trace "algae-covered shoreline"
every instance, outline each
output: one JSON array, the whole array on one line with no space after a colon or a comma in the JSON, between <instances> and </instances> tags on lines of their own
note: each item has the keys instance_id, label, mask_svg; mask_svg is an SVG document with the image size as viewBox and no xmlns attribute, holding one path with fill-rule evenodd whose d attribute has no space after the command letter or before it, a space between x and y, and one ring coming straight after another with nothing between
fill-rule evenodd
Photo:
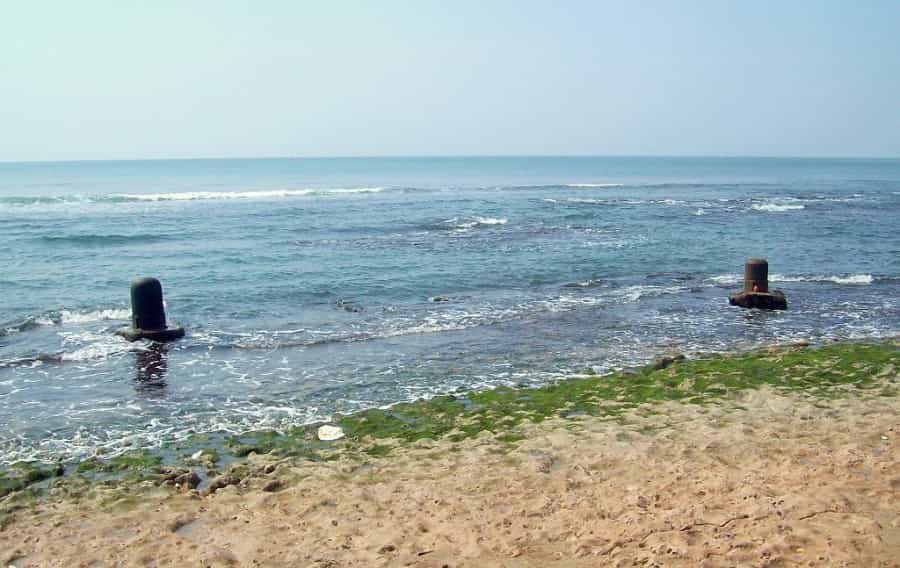
<instances>
[{"instance_id":1,"label":"algae-covered shoreline","mask_svg":"<svg viewBox=\"0 0 900 568\"><path fill-rule=\"evenodd\" d=\"M486 434L494 439L497 453L507 452L524 439L523 426L557 417L618 421L634 410L652 412L654 404L671 401L703 406L730 397L743 390L766 386L822 400L862 393L894 398L900 396L897 374L900 352L896 338L888 340L834 343L816 346L801 344L768 347L742 353L705 355L689 359L670 357L641 368L600 375L587 371L545 386L533 388L506 388L437 397L334 418L347 436L337 442L318 441L314 424L279 433L272 431L250 432L239 436L197 435L182 443L110 457L96 456L76 463L54 464L17 463L0 471L0 506L7 509L37 498L80 498L107 490L116 494L164 484L177 490L212 492L225 486L246 482L258 472L248 464L247 456L267 456L269 460L296 463L347 460L358 463L388 456L396 449L415 445L421 441L448 441L451 445Z\"/></svg>"},{"instance_id":2,"label":"algae-covered shoreline","mask_svg":"<svg viewBox=\"0 0 900 568\"><path fill-rule=\"evenodd\" d=\"M737 355L663 360L645 368L600 376L587 373L540 388L486 391L396 405L336 419L347 435L334 442L318 441L313 426L281 434L261 432L230 438L204 438L189 446L88 460L42 479L27 466L3 481L28 480L0 500L0 562L17 568L55 566L311 566L319 568L384 566L459 567L469 566L574 567L649 565L693 566L894 565L900 552L900 422L898 418L900 343L892 341L773 347Z\"/></svg>"}]
</instances>

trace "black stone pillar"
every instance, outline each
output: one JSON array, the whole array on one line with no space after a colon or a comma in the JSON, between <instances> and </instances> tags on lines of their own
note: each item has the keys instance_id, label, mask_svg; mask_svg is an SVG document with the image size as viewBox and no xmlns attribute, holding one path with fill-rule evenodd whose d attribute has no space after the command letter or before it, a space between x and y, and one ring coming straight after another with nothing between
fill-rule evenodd
<instances>
[{"instance_id":1,"label":"black stone pillar","mask_svg":"<svg viewBox=\"0 0 900 568\"><path fill-rule=\"evenodd\" d=\"M167 324L161 284L157 278L139 278L132 281L131 288L132 320L132 327L120 329L116 333L129 341L135 341L139 339L148 339L161 342L177 339L184 336L184 329L180 327L169 327Z\"/></svg>"}]
</instances>

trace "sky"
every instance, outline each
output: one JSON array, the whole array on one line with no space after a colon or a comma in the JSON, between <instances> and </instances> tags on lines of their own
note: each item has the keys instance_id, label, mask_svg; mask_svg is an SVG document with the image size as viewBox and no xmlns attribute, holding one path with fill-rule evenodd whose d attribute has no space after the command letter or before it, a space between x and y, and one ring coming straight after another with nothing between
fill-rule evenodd
<instances>
[{"instance_id":1,"label":"sky","mask_svg":"<svg viewBox=\"0 0 900 568\"><path fill-rule=\"evenodd\" d=\"M376 1L82 0L78 2L0 0L0 161L289 156L494 155L712 155L900 157L900 2L894 0L698 1Z\"/></svg>"}]
</instances>

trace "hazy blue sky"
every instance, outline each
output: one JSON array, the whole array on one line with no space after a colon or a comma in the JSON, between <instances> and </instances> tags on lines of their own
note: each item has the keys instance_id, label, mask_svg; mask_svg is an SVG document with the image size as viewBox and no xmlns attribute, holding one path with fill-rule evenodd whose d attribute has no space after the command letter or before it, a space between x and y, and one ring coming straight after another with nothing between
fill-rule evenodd
<instances>
[{"instance_id":1,"label":"hazy blue sky","mask_svg":"<svg viewBox=\"0 0 900 568\"><path fill-rule=\"evenodd\" d=\"M687 1L673 2L379 1L361 2L243 1L8 1L0 8L0 160L329 155L580 154L795 155L900 156L900 1Z\"/></svg>"}]
</instances>

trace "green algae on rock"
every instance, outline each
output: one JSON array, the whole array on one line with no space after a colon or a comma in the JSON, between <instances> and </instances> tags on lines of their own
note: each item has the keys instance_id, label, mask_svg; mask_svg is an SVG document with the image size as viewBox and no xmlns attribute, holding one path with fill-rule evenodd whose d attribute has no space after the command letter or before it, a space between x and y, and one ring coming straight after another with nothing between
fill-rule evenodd
<instances>
[{"instance_id":1,"label":"green algae on rock","mask_svg":"<svg viewBox=\"0 0 900 568\"><path fill-rule=\"evenodd\" d=\"M551 417L586 416L615 419L624 412L645 404L676 400L694 404L706 404L739 391L763 386L805 392L811 396L833 398L853 391L879 387L881 396L890 396L898 389L885 381L897 383L896 367L900 359L900 349L893 343L863 344L845 343L810 349L793 347L771 348L738 355L714 355L691 360L676 359L663 366L651 365L635 371L624 371L606 375L589 375L565 379L548 386L525 389L501 388L469 394L463 397L447 396L371 410L340 418L338 422L352 441L367 438L393 438L404 444L424 438L438 439L446 436L454 442L486 432L506 435L524 421L539 422Z\"/></svg>"},{"instance_id":2,"label":"green algae on rock","mask_svg":"<svg viewBox=\"0 0 900 568\"><path fill-rule=\"evenodd\" d=\"M17 462L10 467L7 471L0 471L0 498L10 493L22 490L34 484L62 475L65 472L60 464L48 467L32 462Z\"/></svg>"},{"instance_id":3,"label":"green algae on rock","mask_svg":"<svg viewBox=\"0 0 900 568\"><path fill-rule=\"evenodd\" d=\"M161 464L163 460L161 456L153 454L149 451L139 451L117 456L106 460L96 457L85 460L78 464L74 471L81 473L111 473L134 472L151 472L156 470Z\"/></svg>"}]
</instances>

